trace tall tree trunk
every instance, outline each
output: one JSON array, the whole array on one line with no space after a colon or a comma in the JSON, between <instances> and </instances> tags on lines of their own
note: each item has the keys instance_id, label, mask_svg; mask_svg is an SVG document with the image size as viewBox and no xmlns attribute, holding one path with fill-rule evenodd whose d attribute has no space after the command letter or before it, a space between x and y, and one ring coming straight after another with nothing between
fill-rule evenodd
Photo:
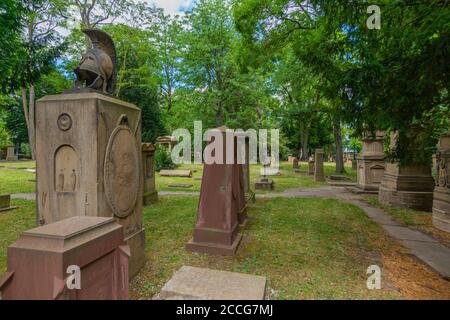
<instances>
[{"instance_id":1,"label":"tall tree trunk","mask_svg":"<svg viewBox=\"0 0 450 320\"><path fill-rule=\"evenodd\" d=\"M215 115L216 121L216 125L219 127L224 125L224 120L222 106L222 101L219 101L216 106L216 117Z\"/></svg>"},{"instance_id":2,"label":"tall tree trunk","mask_svg":"<svg viewBox=\"0 0 450 320\"><path fill-rule=\"evenodd\" d=\"M29 100L27 94L27 89L22 86L22 105L26 122L27 127L28 137L31 153L32 159L35 160L35 150L36 152L35 145L35 89L32 84L29 89Z\"/></svg>"},{"instance_id":3,"label":"tall tree trunk","mask_svg":"<svg viewBox=\"0 0 450 320\"><path fill-rule=\"evenodd\" d=\"M337 174L341 174L345 173L345 171L343 153L342 135L341 128L340 119L334 119L333 124L333 129L335 141L336 149L336 172Z\"/></svg>"},{"instance_id":4,"label":"tall tree trunk","mask_svg":"<svg viewBox=\"0 0 450 320\"><path fill-rule=\"evenodd\" d=\"M309 150L308 146L309 140L309 134L307 133L302 133L300 134L301 144L301 158L300 160L304 161L308 161L309 157Z\"/></svg>"}]
</instances>

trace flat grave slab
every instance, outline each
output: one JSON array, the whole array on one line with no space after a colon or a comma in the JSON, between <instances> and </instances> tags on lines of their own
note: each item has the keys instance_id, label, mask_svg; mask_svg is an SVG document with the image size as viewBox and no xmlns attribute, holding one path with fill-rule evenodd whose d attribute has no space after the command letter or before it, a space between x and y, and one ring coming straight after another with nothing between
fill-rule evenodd
<instances>
[{"instance_id":1,"label":"flat grave slab","mask_svg":"<svg viewBox=\"0 0 450 320\"><path fill-rule=\"evenodd\" d=\"M237 273L186 266L182 266L165 285L162 289L159 298L163 300L264 300L265 296L266 282L266 277Z\"/></svg>"},{"instance_id":2,"label":"flat grave slab","mask_svg":"<svg viewBox=\"0 0 450 320\"><path fill-rule=\"evenodd\" d=\"M191 188L194 186L191 184L184 184L178 183L180 184L174 183L172 184L168 184L168 187L171 188Z\"/></svg>"},{"instance_id":3,"label":"flat grave slab","mask_svg":"<svg viewBox=\"0 0 450 320\"><path fill-rule=\"evenodd\" d=\"M179 177L192 177L192 171L190 170L161 170L160 172L160 176Z\"/></svg>"}]
</instances>

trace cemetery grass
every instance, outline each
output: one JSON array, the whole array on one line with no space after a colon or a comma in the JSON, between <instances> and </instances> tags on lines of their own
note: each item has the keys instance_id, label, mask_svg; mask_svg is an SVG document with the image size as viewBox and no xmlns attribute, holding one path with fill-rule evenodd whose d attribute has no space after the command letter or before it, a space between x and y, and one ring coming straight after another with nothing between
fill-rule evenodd
<instances>
[{"instance_id":1,"label":"cemetery grass","mask_svg":"<svg viewBox=\"0 0 450 320\"><path fill-rule=\"evenodd\" d=\"M186 265L266 276L268 280L268 294L270 299L395 299L400 297L397 291L385 287L381 290L369 291L366 287L366 271L369 265L376 264L371 258L386 251L390 252L395 245L387 239L380 227L369 220L362 210L352 205L329 199L260 199L249 208L249 221L243 230L244 238L235 257L212 256L187 252L184 247L192 235L196 219L197 197L164 197L155 205L144 208L144 219L147 242L146 254L148 261L145 267L133 281L131 286L132 298L139 299L152 299L181 266Z\"/></svg>"},{"instance_id":2,"label":"cemetery grass","mask_svg":"<svg viewBox=\"0 0 450 320\"><path fill-rule=\"evenodd\" d=\"M6 262L7 247L16 241L19 237L21 233L29 229L36 227L35 202L26 200L12 199L10 204L13 206L17 206L18 208L8 211L0 212L0 274L6 270Z\"/></svg>"},{"instance_id":3,"label":"cemetery grass","mask_svg":"<svg viewBox=\"0 0 450 320\"><path fill-rule=\"evenodd\" d=\"M11 169L0 168L0 194L5 194L28 193L33 193L36 189L35 182L31 181L36 179L36 174L34 173L27 172L23 170Z\"/></svg>"},{"instance_id":4,"label":"cemetery grass","mask_svg":"<svg viewBox=\"0 0 450 320\"><path fill-rule=\"evenodd\" d=\"M427 234L444 245L450 248L450 234L440 230L434 227L432 221L432 213L430 212L419 211L410 209L392 207L394 206L383 205L378 202L378 196L372 195L366 195L364 197L368 203L383 210L387 213L396 221L404 225L422 232Z\"/></svg>"},{"instance_id":5,"label":"cemetery grass","mask_svg":"<svg viewBox=\"0 0 450 320\"><path fill-rule=\"evenodd\" d=\"M283 161L280 165L281 176L269 177L275 181L275 191L268 191L256 190L256 193L282 192L291 189L300 188L298 189L318 188L327 186L327 182L315 182L314 177L304 174L295 173L292 168L292 164ZM193 174L192 178L176 177L162 177L156 172L156 190L173 191L200 191L203 169L203 165L181 165L176 169L185 170L192 170ZM250 165L250 177L252 189L254 184L260 176L261 165ZM335 173L335 163L325 163L324 167L326 177ZM352 181L356 181L356 171L351 169L351 165L346 165L346 174ZM193 186L189 188L172 188L167 186L170 184L190 184ZM301 165L301 170L307 171L308 165L305 161Z\"/></svg>"}]
</instances>

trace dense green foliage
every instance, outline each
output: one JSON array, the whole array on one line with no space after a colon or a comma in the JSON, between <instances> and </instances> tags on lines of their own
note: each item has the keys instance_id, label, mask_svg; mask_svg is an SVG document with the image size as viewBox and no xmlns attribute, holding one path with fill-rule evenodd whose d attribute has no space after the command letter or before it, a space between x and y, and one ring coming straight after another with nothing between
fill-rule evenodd
<instances>
[{"instance_id":1,"label":"dense green foliage","mask_svg":"<svg viewBox=\"0 0 450 320\"><path fill-rule=\"evenodd\" d=\"M366 25L369 3L365 1L291 0L198 0L190 10L179 16L167 16L162 10L142 2L122 0L72 1L50 0L6 0L1 3L0 18L0 67L2 88L0 126L2 140L20 144L29 142L29 124L22 111L28 104L31 113L35 100L47 94L56 94L71 86L74 67L89 43L80 28L91 27L103 29L111 35L116 45L118 74L117 97L132 102L141 108L143 141L149 142L178 128L185 128L193 132L194 120L202 120L204 129L224 125L233 128L280 128L282 159L291 154L307 159L316 148L323 147L328 155L336 155L337 172L343 172L342 150L360 150L359 136L371 130L399 131L398 145L389 155L394 161L429 163L437 138L447 129L450 38L448 24L450 13L447 1L433 0L425 2L379 0L381 11L381 29L370 30ZM23 95L30 101L23 102Z\"/></svg>"}]
</instances>

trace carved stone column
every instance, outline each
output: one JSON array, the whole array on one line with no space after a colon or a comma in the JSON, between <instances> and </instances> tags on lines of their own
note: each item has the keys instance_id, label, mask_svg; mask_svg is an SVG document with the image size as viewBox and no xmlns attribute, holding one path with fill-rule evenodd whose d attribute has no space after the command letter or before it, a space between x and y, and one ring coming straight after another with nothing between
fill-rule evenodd
<instances>
[{"instance_id":1,"label":"carved stone column","mask_svg":"<svg viewBox=\"0 0 450 320\"><path fill-rule=\"evenodd\" d=\"M358 165L357 166L357 188L358 188L364 191L378 191L386 166L384 159L385 158L383 145L384 133L379 130L374 137L367 135L362 139L363 143L361 154L357 158Z\"/></svg>"},{"instance_id":2,"label":"carved stone column","mask_svg":"<svg viewBox=\"0 0 450 320\"><path fill-rule=\"evenodd\" d=\"M141 152L141 110L134 105L104 94L89 92L45 96L37 102L36 113L37 209L37 225L44 225L75 216L112 217L123 226L124 238L131 249L130 268L130 276L135 275L145 262L144 248L145 240L142 218L142 206L143 182Z\"/></svg>"},{"instance_id":3,"label":"carved stone column","mask_svg":"<svg viewBox=\"0 0 450 320\"><path fill-rule=\"evenodd\" d=\"M446 232L450 232L450 182L449 178L450 160L450 132L442 136L438 144L438 150L436 156L436 185L434 190L433 209L433 223L435 227Z\"/></svg>"}]
</instances>

